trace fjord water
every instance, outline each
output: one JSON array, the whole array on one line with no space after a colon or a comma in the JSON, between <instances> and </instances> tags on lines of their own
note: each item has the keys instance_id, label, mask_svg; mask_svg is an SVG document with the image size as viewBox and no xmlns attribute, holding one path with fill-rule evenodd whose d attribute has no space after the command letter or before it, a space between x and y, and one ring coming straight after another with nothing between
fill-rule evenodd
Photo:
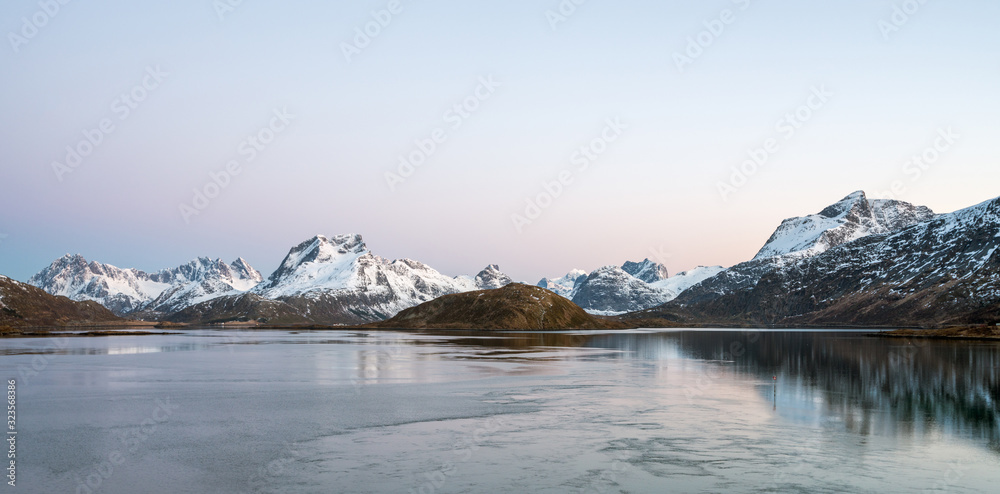
<instances>
[{"instance_id":1,"label":"fjord water","mask_svg":"<svg viewBox=\"0 0 1000 494\"><path fill-rule=\"evenodd\" d=\"M537 492L549 493L740 492L993 492L1000 483L1000 343L882 339L855 332L630 331L609 333L301 332L199 330L170 335L0 340L0 357L4 378L18 380L18 491L23 492L181 493L185 492L390 493Z\"/></svg>"}]
</instances>

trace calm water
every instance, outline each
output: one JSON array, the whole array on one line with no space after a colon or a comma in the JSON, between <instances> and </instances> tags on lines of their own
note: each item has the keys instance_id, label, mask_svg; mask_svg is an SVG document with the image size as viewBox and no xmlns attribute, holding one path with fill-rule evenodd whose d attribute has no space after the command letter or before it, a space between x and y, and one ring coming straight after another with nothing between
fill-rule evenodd
<instances>
[{"instance_id":1,"label":"calm water","mask_svg":"<svg viewBox=\"0 0 1000 494\"><path fill-rule=\"evenodd\" d=\"M996 492L1000 481L1000 343L881 340L858 333L687 331L528 334L351 332L244 332L207 330L167 336L0 340L1 377L18 379L18 489L12 492L193 493L197 492L354 493L578 492L583 493L709 492Z\"/></svg>"}]
</instances>

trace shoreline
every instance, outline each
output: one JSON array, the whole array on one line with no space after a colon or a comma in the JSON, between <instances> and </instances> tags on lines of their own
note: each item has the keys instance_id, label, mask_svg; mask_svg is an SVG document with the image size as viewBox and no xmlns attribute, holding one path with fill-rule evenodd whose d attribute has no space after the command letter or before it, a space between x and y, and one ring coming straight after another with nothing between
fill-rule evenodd
<instances>
[{"instance_id":1,"label":"shoreline","mask_svg":"<svg viewBox=\"0 0 1000 494\"><path fill-rule=\"evenodd\" d=\"M495 332L530 332L575 331L571 329L549 330L511 328L507 329L439 328L430 327L424 328L387 327L374 325L273 324L231 323L201 325L136 321L129 324L90 324L53 327L49 326L10 328L0 334L0 338L71 337L140 336L182 334L188 330L206 330L314 331L381 331L414 332L441 330ZM767 327L727 327L723 325L700 325L664 327L654 325L602 330L612 332L638 329L711 330L755 331L792 331L796 330L813 331L871 331L865 336L885 338L910 338L976 341L1000 341L1000 326L968 326L932 329L891 329L884 327L814 326L780 327L771 326Z\"/></svg>"},{"instance_id":2,"label":"shoreline","mask_svg":"<svg viewBox=\"0 0 1000 494\"><path fill-rule=\"evenodd\" d=\"M957 327L937 329L920 330L908 329L899 329L892 331L885 331L872 334L869 336L888 338L915 338L928 339L953 340L1000 341L1000 326L966 326L962 327Z\"/></svg>"}]
</instances>

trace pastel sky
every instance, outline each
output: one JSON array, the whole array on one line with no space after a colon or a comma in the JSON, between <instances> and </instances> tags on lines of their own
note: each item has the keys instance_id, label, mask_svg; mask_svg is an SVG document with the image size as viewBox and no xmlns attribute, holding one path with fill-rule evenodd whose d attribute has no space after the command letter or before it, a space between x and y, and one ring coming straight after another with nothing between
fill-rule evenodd
<instances>
[{"instance_id":1,"label":"pastel sky","mask_svg":"<svg viewBox=\"0 0 1000 494\"><path fill-rule=\"evenodd\" d=\"M842 0L582 1L360 1L175 0L170 2L21 0L0 3L0 171L0 272L23 281L65 253L79 253L92 260L151 271L178 265L199 256L247 259L267 276L292 246L315 234L362 233L372 251L386 258L416 258L449 275L472 274L491 262L521 281L651 257L675 272L701 265L731 265L751 258L783 218L814 213L858 189L950 212L1000 195L1000 29L1000 3L993 0L935 1ZM733 181L733 171L764 146L750 175ZM423 162L412 170L399 167L400 155ZM922 170L909 159L923 153L930 158ZM67 163L68 147L86 155ZM720 194L720 182L739 186Z\"/></svg>"}]
</instances>

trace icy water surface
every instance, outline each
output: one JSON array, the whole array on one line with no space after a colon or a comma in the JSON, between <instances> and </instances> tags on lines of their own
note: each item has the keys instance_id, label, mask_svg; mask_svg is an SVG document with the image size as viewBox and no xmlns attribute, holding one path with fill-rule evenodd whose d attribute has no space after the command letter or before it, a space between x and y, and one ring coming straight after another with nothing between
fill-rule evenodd
<instances>
[{"instance_id":1,"label":"icy water surface","mask_svg":"<svg viewBox=\"0 0 1000 494\"><path fill-rule=\"evenodd\" d=\"M1000 343L878 339L855 332L634 331L611 333L248 332L207 330L164 336L0 340L2 378L18 380L17 492L68 493L429 493L900 492L997 492L1000 475Z\"/></svg>"}]
</instances>

